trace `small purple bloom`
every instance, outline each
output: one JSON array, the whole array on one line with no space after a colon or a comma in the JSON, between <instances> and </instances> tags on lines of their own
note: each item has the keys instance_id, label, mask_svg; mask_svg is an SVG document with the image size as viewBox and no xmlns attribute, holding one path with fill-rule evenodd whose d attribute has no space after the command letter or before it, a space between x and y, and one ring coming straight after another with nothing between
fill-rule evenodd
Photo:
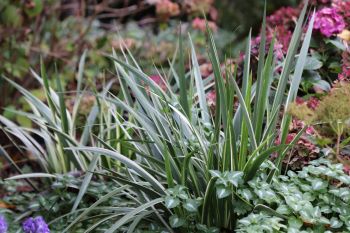
<instances>
[{"instance_id":1,"label":"small purple bloom","mask_svg":"<svg viewBox=\"0 0 350 233\"><path fill-rule=\"evenodd\" d=\"M0 215L0 233L6 233L8 228L7 222L6 221L4 217L5 216Z\"/></svg>"},{"instance_id":2,"label":"small purple bloom","mask_svg":"<svg viewBox=\"0 0 350 233\"><path fill-rule=\"evenodd\" d=\"M343 18L337 11L335 8L323 8L316 13L314 28L320 30L321 33L327 37L340 33L345 27L345 22Z\"/></svg>"},{"instance_id":3,"label":"small purple bloom","mask_svg":"<svg viewBox=\"0 0 350 233\"><path fill-rule=\"evenodd\" d=\"M24 221L22 225L23 231L26 233L50 233L48 226L42 216L40 216L33 218L31 217Z\"/></svg>"}]
</instances>

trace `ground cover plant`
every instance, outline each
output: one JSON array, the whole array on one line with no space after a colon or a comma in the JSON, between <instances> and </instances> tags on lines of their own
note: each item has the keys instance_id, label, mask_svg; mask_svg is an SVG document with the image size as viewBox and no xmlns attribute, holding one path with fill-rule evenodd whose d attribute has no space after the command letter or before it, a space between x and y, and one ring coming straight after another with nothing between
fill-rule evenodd
<instances>
[{"instance_id":1,"label":"ground cover plant","mask_svg":"<svg viewBox=\"0 0 350 233\"><path fill-rule=\"evenodd\" d=\"M67 101L66 88L58 74L49 75L43 61L38 72L31 69L31 74L43 93L41 98L4 75L1 79L20 92L29 108L21 110L6 109L29 120L31 127L24 126L4 116L0 116L1 130L22 155L31 159L31 167L18 166L9 153L5 145L0 145L1 154L13 168L12 174L0 184L5 191L0 214L0 232L104 232L346 232L350 231L349 192L350 178L347 160L348 128L349 112L341 107L349 101L349 85L345 80L333 86L329 93L310 96L304 87L305 76L316 63L310 56L314 32L319 29L315 21L319 15L305 2L297 19L286 50L281 54L277 49L280 42L278 31L270 32L269 19L264 15L258 45L250 33L245 42L245 50L235 64L229 59L220 58L210 23L204 21L205 42L211 73L204 75L192 34L179 34L173 57L168 58L167 70L154 66L150 75L133 55L126 41L120 41L120 46L103 56L113 66L110 72L114 78L104 83L101 89L86 83L84 72L88 51L80 58L74 99ZM292 167L291 158L300 152L300 146L312 147L315 157L300 166ZM18 192L23 189L34 190L23 194ZM117 82L119 92L111 90ZM84 110L85 118L78 114Z\"/></svg>"}]
</instances>

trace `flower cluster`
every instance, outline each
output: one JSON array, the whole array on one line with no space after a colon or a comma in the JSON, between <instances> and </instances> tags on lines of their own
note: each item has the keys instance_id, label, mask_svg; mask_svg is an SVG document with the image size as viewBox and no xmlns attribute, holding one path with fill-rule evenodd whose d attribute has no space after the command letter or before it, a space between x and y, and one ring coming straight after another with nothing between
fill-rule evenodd
<instances>
[{"instance_id":1,"label":"flower cluster","mask_svg":"<svg viewBox=\"0 0 350 233\"><path fill-rule=\"evenodd\" d=\"M38 216L34 218L31 217L24 221L22 225L23 231L26 233L50 233L48 226L42 216Z\"/></svg>"},{"instance_id":2,"label":"flower cluster","mask_svg":"<svg viewBox=\"0 0 350 233\"><path fill-rule=\"evenodd\" d=\"M329 8L327 7L317 11L316 16L314 27L316 29L320 31L323 35L327 37L331 37L333 35L340 33L345 27L345 22L343 18L338 12L335 8Z\"/></svg>"},{"instance_id":3,"label":"flower cluster","mask_svg":"<svg viewBox=\"0 0 350 233\"><path fill-rule=\"evenodd\" d=\"M6 221L4 217L5 216L0 215L0 233L6 233L8 229L8 226Z\"/></svg>"},{"instance_id":4,"label":"flower cluster","mask_svg":"<svg viewBox=\"0 0 350 233\"><path fill-rule=\"evenodd\" d=\"M320 37L316 37L315 45L319 47L314 49L315 54L322 50L322 53L325 53L330 57L335 58L334 53L331 55L326 53L334 51L330 49L332 45L325 42L329 38L334 41L336 36L344 43L349 45L350 39L350 1L338 0L313 0L309 2L316 8L315 22L314 25L314 30L319 32ZM303 6L303 2L297 7L282 7L266 18L266 46L265 51L267 52L273 37L275 35L274 55L280 62L287 53L289 44L291 40L298 16L300 13ZM336 59L341 65L341 71L337 78L340 80L350 80L350 65L349 50L344 52L337 50L336 55L342 55L342 60ZM252 47L251 51L252 57L256 57L259 53L260 39L261 41L260 34L258 36L252 39ZM330 59L323 62L322 68L327 73L327 65L330 69L333 64L334 60ZM243 56L241 56L239 60L240 65L243 61ZM334 79L332 75L330 78Z\"/></svg>"},{"instance_id":5,"label":"flower cluster","mask_svg":"<svg viewBox=\"0 0 350 233\"><path fill-rule=\"evenodd\" d=\"M307 107L313 110L315 110L318 106L320 102L316 97L312 97L306 101L300 97L297 97L296 100L296 104L300 105L305 104L306 104Z\"/></svg>"}]
</instances>

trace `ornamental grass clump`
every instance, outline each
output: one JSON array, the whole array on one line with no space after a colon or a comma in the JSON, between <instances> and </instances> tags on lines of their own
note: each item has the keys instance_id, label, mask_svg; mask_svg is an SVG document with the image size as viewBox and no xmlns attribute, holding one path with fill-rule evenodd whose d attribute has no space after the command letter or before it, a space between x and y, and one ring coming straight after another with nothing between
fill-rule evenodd
<instances>
[{"instance_id":1,"label":"ornamental grass clump","mask_svg":"<svg viewBox=\"0 0 350 233\"><path fill-rule=\"evenodd\" d=\"M300 133L286 146L290 118L286 113L279 122L279 111L287 112L288 103L293 102L296 97L307 55L313 27L314 17L305 21L306 5L297 23L282 69L275 64L274 38L266 55L265 52L266 37L264 20L261 38L258 68L257 72L252 72L250 64L251 46L251 35L247 41L241 88L237 83L237 70L221 68L212 34L207 26L208 42L208 53L214 73L205 79L202 78L195 49L189 37L191 64L190 72L186 73L184 61L185 56L183 38L180 37L177 56L169 63L170 71L166 74L159 74L164 82L162 86L157 85L141 68L128 50L124 51L124 58L118 57L114 54L110 57L115 66L122 92L117 96L110 94L98 97L105 105L110 106L108 110L113 119L106 127L105 133L118 127L125 136L117 141L129 149L128 155L122 154L108 141L99 140L101 147L85 146L64 148L77 153L85 152L114 159L120 162L120 173L109 170L103 173L121 185L118 189L129 201L131 210L120 216L112 212L88 229L91 231L114 218L106 232L111 233L125 228L131 232L135 229L146 228L147 224L156 225L155 232L159 232L165 229L170 232L213 232L234 230L241 215L253 210L256 204L248 201L237 192L237 188L254 178L261 165L274 153L278 154L275 165L270 163L268 181L275 174L279 174L282 161L288 151L300 137ZM68 232L87 215L94 212L95 208L110 197L113 193L102 198L76 218L63 232ZM210 112L207 101L207 93L215 86L216 96L215 113ZM303 32L304 22L308 27L299 54L297 54ZM274 145L277 134L276 127L280 133L281 145ZM234 98L238 98L239 104L237 108L233 106ZM79 193L84 194L86 187L82 187ZM89 171L94 171L97 166L93 166ZM251 73L256 73L258 77L252 77ZM275 89L272 96L272 87L276 84ZM282 72L275 72L278 68Z\"/></svg>"}]
</instances>

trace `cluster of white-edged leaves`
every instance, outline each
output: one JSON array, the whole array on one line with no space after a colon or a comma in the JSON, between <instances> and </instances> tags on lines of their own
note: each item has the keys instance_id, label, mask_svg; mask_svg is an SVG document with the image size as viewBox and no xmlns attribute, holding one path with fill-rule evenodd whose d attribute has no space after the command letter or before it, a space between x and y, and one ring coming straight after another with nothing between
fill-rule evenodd
<instances>
[{"instance_id":1,"label":"cluster of white-edged leaves","mask_svg":"<svg viewBox=\"0 0 350 233\"><path fill-rule=\"evenodd\" d=\"M312 162L300 171L296 172L290 171L285 175L281 175L274 178L269 182L265 172L248 182L248 185L240 187L242 191L238 191L246 201L251 203L255 206L254 212L239 220L239 232L277 232L311 232L350 232L350 176L344 172L342 164L334 164L328 159L322 158ZM250 192L248 196L242 194Z\"/></svg>"},{"instance_id":2,"label":"cluster of white-edged leaves","mask_svg":"<svg viewBox=\"0 0 350 233\"><path fill-rule=\"evenodd\" d=\"M106 223L111 223L105 232L109 233L126 230L131 232L148 224L160 225L169 232L188 232L187 226L199 228L208 233L220 228L231 232L236 228L238 219L253 209L261 208L273 212L271 208L260 204L260 200L265 200L270 193L260 194L256 202L244 199L249 193L238 194L240 185L250 184L264 162L274 153L279 154L275 165L270 166L265 175L269 182L279 174L282 160L303 132L300 132L289 145L275 145L276 136L285 142L291 117L286 114L288 103L292 102L296 97L307 57L315 15L306 20L307 4L305 4L292 37L286 58L280 66L276 64L274 56L274 39L267 54L265 54L266 41L265 24L265 16L263 23L258 66L256 71L252 72L250 64L251 55L251 35L247 39L241 87L237 84L237 71L226 67L222 69L212 34L208 28L208 55L213 68L213 75L205 79L202 78L195 49L189 36L191 68L189 72L185 73L185 52L182 35L180 36L178 52L170 64L170 72L163 74L159 73L168 89L164 90L145 74L129 51L124 52L124 58L117 57L114 52L110 57L114 64L121 90L118 96L111 94L108 85L97 97L96 108L92 109L86 125L87 132L78 141L75 134L74 119L69 113L64 105L63 92L57 80L58 92L53 91L42 67L41 78L34 73L35 77L42 83L47 97L47 104L37 99L26 90L9 80L26 98L32 108L33 113L23 113L35 122L44 137L49 156L44 156L45 151L28 133L23 136L27 129L19 129L0 117L7 131L20 139L27 149L31 149L47 169L46 162L55 165L57 160L63 167L62 172L72 169L87 171L70 214L77 217L61 232L71 232L77 224L85 219L104 203L114 196L123 196L128 200L129 208L119 208L118 204L105 213L97 216L96 221L86 232L94 231ZM100 176L104 175L115 181L115 189L100 198L88 208L80 209L80 203L87 191L94 172ZM214 87L216 92L216 107L215 114L209 111L205 94ZM53 178L51 174L22 174L14 178L44 177ZM100 129L94 134L90 128L97 121ZM78 88L77 93L81 93L82 78L78 78ZM239 103L238 108L234 104L236 96ZM97 169L102 165L107 165L105 169ZM305 24L308 30L303 34ZM284 114L280 120L280 110ZM119 148L127 148L127 153ZM274 204L271 199L267 204ZM76 105L80 105L78 97Z\"/></svg>"}]
</instances>

